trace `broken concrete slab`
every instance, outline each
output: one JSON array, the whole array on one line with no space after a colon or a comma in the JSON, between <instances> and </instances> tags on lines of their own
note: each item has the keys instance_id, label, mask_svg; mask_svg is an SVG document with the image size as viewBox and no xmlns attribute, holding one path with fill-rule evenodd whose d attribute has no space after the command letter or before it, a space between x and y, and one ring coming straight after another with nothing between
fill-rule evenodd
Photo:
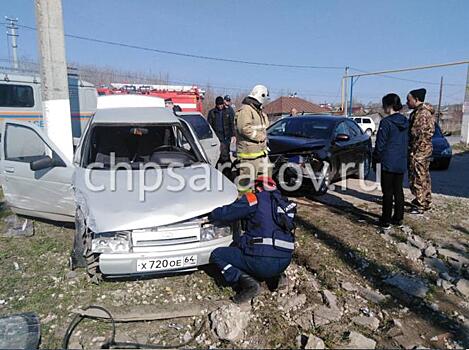
<instances>
[{"instance_id":1,"label":"broken concrete slab","mask_svg":"<svg viewBox=\"0 0 469 350\"><path fill-rule=\"evenodd\" d=\"M323 340L320 338L313 335L308 335L308 340L305 346L305 349L325 349L325 345Z\"/></svg>"},{"instance_id":2,"label":"broken concrete slab","mask_svg":"<svg viewBox=\"0 0 469 350\"><path fill-rule=\"evenodd\" d=\"M212 330L219 339L233 342L241 340L243 337L245 328L246 328L250 319L251 315L250 311L243 311L238 305L230 303L231 304L224 305L210 314L211 328Z\"/></svg>"},{"instance_id":3,"label":"broken concrete slab","mask_svg":"<svg viewBox=\"0 0 469 350\"><path fill-rule=\"evenodd\" d=\"M339 309L339 307L337 303L337 297L331 291L327 290L323 290L322 293L324 303L328 306L333 309Z\"/></svg>"},{"instance_id":4,"label":"broken concrete slab","mask_svg":"<svg viewBox=\"0 0 469 350\"><path fill-rule=\"evenodd\" d=\"M352 318L352 322L356 324L357 325L364 327L372 331L374 331L378 329L380 323L378 319L375 317L359 316L357 316Z\"/></svg>"},{"instance_id":5,"label":"broken concrete slab","mask_svg":"<svg viewBox=\"0 0 469 350\"><path fill-rule=\"evenodd\" d=\"M429 245L424 251L424 255L427 257L434 257L437 253L436 249L433 245Z\"/></svg>"},{"instance_id":6,"label":"broken concrete slab","mask_svg":"<svg viewBox=\"0 0 469 350\"><path fill-rule=\"evenodd\" d=\"M351 283L352 282L343 282L342 284L341 282L341 287L345 290L349 292L353 291L357 291L359 288L360 287L356 285Z\"/></svg>"},{"instance_id":7,"label":"broken concrete slab","mask_svg":"<svg viewBox=\"0 0 469 350\"><path fill-rule=\"evenodd\" d=\"M428 244L422 238L417 235L411 235L411 237L409 237L407 241L412 245L417 248L421 250L423 250L428 247L427 246Z\"/></svg>"},{"instance_id":8,"label":"broken concrete slab","mask_svg":"<svg viewBox=\"0 0 469 350\"><path fill-rule=\"evenodd\" d=\"M386 300L386 296L377 291L375 291L371 289L365 288L361 288L358 292L360 296L373 303L378 304L382 303Z\"/></svg>"},{"instance_id":9,"label":"broken concrete slab","mask_svg":"<svg viewBox=\"0 0 469 350\"><path fill-rule=\"evenodd\" d=\"M421 298L425 297L428 291L428 287L425 282L418 278L398 273L395 275L384 280L385 283L393 286L398 288L404 292L410 295Z\"/></svg>"},{"instance_id":10,"label":"broken concrete slab","mask_svg":"<svg viewBox=\"0 0 469 350\"><path fill-rule=\"evenodd\" d=\"M456 261L462 264L469 264L469 259L461 253L456 252L450 249L443 248L439 248L437 253L447 259L457 260Z\"/></svg>"},{"instance_id":11,"label":"broken concrete slab","mask_svg":"<svg viewBox=\"0 0 469 350\"><path fill-rule=\"evenodd\" d=\"M376 345L376 341L372 339L366 337L360 333L353 331L352 330L348 336L349 341L347 345L343 346L343 348L348 349L375 349Z\"/></svg>"},{"instance_id":12,"label":"broken concrete slab","mask_svg":"<svg viewBox=\"0 0 469 350\"><path fill-rule=\"evenodd\" d=\"M467 298L469 298L469 280L465 279L461 279L456 283L456 287L457 291Z\"/></svg>"},{"instance_id":13,"label":"broken concrete slab","mask_svg":"<svg viewBox=\"0 0 469 350\"><path fill-rule=\"evenodd\" d=\"M408 258L412 260L417 260L421 255L421 251L420 249L415 247L410 244L401 242L397 244L397 249L404 255Z\"/></svg>"},{"instance_id":14,"label":"broken concrete slab","mask_svg":"<svg viewBox=\"0 0 469 350\"><path fill-rule=\"evenodd\" d=\"M424 264L439 274L446 273L448 273L449 270L445 263L442 260L438 258L431 258L427 257L425 258L424 259Z\"/></svg>"},{"instance_id":15,"label":"broken concrete slab","mask_svg":"<svg viewBox=\"0 0 469 350\"><path fill-rule=\"evenodd\" d=\"M323 305L320 305L320 306L313 310L313 322L316 327L326 325L332 322L336 322L340 320L342 316L342 311L337 308L330 308Z\"/></svg>"},{"instance_id":16,"label":"broken concrete slab","mask_svg":"<svg viewBox=\"0 0 469 350\"><path fill-rule=\"evenodd\" d=\"M4 237L17 237L15 238L24 237L30 237L34 235L34 226L32 220L28 219L21 218L15 215L9 215L3 220L6 225L6 229L2 235Z\"/></svg>"},{"instance_id":17,"label":"broken concrete slab","mask_svg":"<svg viewBox=\"0 0 469 350\"><path fill-rule=\"evenodd\" d=\"M308 309L303 312L294 318L294 323L304 330L308 330L314 325L313 318L313 312L309 309Z\"/></svg>"},{"instance_id":18,"label":"broken concrete slab","mask_svg":"<svg viewBox=\"0 0 469 350\"><path fill-rule=\"evenodd\" d=\"M294 309L298 309L303 306L306 302L306 295L304 294L300 294L298 295L294 295L287 298L283 298L283 302L281 305L284 311L289 312L289 311Z\"/></svg>"},{"instance_id":19,"label":"broken concrete slab","mask_svg":"<svg viewBox=\"0 0 469 350\"><path fill-rule=\"evenodd\" d=\"M445 291L453 287L453 284L446 280L439 278L436 283L438 287L440 287L444 289Z\"/></svg>"}]
</instances>

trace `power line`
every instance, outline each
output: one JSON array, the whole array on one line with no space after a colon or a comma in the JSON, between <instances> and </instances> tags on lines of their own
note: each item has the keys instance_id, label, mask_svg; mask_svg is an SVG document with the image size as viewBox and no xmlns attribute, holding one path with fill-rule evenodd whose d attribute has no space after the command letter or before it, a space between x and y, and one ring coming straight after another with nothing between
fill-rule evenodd
<instances>
[{"instance_id":1,"label":"power line","mask_svg":"<svg viewBox=\"0 0 469 350\"><path fill-rule=\"evenodd\" d=\"M144 51L190 58L230 63L244 64L249 65L270 67L303 69L334 70L341 70L345 67L333 66L300 65L274 63L243 60L211 56L199 55L188 53L164 50L120 42L87 37L73 34L65 34L65 37L96 43L127 48L140 50ZM24 25L18 25L19 27L31 30L36 30L35 27Z\"/></svg>"},{"instance_id":2,"label":"power line","mask_svg":"<svg viewBox=\"0 0 469 350\"><path fill-rule=\"evenodd\" d=\"M405 78L401 78L383 74L377 74L377 77L379 77L397 80L423 84L430 85L440 85L440 83L427 81L418 80ZM445 86L465 86L465 84L463 83L444 83ZM351 69L358 72L370 74L371 72L351 67Z\"/></svg>"}]
</instances>

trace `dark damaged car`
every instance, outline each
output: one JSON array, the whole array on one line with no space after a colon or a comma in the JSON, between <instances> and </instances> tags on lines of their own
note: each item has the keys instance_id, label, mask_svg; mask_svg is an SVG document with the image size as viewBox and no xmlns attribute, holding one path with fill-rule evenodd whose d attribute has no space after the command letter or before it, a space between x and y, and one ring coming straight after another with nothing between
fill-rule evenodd
<instances>
[{"instance_id":1,"label":"dark damaged car","mask_svg":"<svg viewBox=\"0 0 469 350\"><path fill-rule=\"evenodd\" d=\"M354 121L343 117L328 115L306 115L302 116L282 118L270 126L268 130L268 143L270 150L269 157L274 166L274 175L284 189L298 189L310 191L316 194L325 194L331 183L347 176L367 176L371 166L371 153L372 149L371 140Z\"/></svg>"}]
</instances>

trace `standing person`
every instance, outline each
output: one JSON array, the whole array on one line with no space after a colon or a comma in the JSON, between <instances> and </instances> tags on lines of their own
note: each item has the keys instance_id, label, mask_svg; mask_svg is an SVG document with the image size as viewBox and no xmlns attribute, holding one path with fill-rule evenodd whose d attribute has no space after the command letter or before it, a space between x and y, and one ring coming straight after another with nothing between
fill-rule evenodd
<instances>
[{"instance_id":1,"label":"standing person","mask_svg":"<svg viewBox=\"0 0 469 350\"><path fill-rule=\"evenodd\" d=\"M226 95L225 94L224 99L225 108L227 108L230 116L234 121L235 116L235 112L233 108L233 106L231 102L231 98L230 95Z\"/></svg>"},{"instance_id":2,"label":"standing person","mask_svg":"<svg viewBox=\"0 0 469 350\"><path fill-rule=\"evenodd\" d=\"M290 111L290 112L289 116L292 117L294 117L298 115L298 112L296 108L292 108Z\"/></svg>"},{"instance_id":3,"label":"standing person","mask_svg":"<svg viewBox=\"0 0 469 350\"><path fill-rule=\"evenodd\" d=\"M380 226L384 229L391 229L391 223L398 226L402 226L404 214L404 204L403 181L404 174L407 170L407 162L409 123L407 118L398 112L403 108L399 95L392 93L382 97L382 106L384 111L388 116L381 120L378 131L373 156L373 162L381 164L381 184L383 195L383 200L382 215L380 221ZM394 214L392 217L393 209L394 203Z\"/></svg>"},{"instance_id":4,"label":"standing person","mask_svg":"<svg viewBox=\"0 0 469 350\"><path fill-rule=\"evenodd\" d=\"M232 285L240 288L233 299L235 303L242 303L250 300L258 294L260 290L259 281L266 280L271 287L276 288L281 280L283 271L290 265L294 248L294 237L296 204L289 201L277 190L275 182L270 178L262 176L255 180L254 185L255 193L250 192L244 195L232 204L217 208L209 216L209 220L222 223L229 223L242 219L246 220L246 232L236 240L234 246L215 248L210 257L210 262L215 264L221 272L225 280Z\"/></svg>"},{"instance_id":5,"label":"standing person","mask_svg":"<svg viewBox=\"0 0 469 350\"><path fill-rule=\"evenodd\" d=\"M415 198L412 202L411 214L421 214L425 211L430 209L432 204L431 187L431 180L429 168L430 164L430 159L433 150L432 143L432 138L435 131L435 120L433 107L429 104L425 102L426 89L422 89L412 90L407 96L407 106L414 111L410 114L409 165L409 179L410 189Z\"/></svg>"},{"instance_id":6,"label":"standing person","mask_svg":"<svg viewBox=\"0 0 469 350\"><path fill-rule=\"evenodd\" d=\"M240 192L244 192L248 191L254 180L260 175L270 175L271 171L268 158L267 139L267 128L269 124L267 115L262 110L263 105L269 100L269 93L267 88L262 85L256 85L248 96L242 101L242 105L236 114L235 119L236 141L236 150L239 163L239 168L240 178L238 182L238 188Z\"/></svg>"},{"instance_id":7,"label":"standing person","mask_svg":"<svg viewBox=\"0 0 469 350\"><path fill-rule=\"evenodd\" d=\"M231 140L234 135L234 121L232 117L230 117L229 112L224 103L223 97L219 96L215 99L215 108L211 109L208 114L207 119L210 125L211 125L220 141L220 157L217 164L223 164L227 162L230 162L230 158L229 154L230 150L230 144ZM231 173L231 167L222 170L225 175L230 175L227 172Z\"/></svg>"}]
</instances>

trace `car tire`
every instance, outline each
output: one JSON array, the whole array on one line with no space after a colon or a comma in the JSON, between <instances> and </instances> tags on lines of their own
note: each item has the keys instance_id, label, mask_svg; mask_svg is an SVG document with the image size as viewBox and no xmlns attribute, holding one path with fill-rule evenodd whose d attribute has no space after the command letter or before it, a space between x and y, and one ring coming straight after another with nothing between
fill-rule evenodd
<instances>
[{"instance_id":1,"label":"car tire","mask_svg":"<svg viewBox=\"0 0 469 350\"><path fill-rule=\"evenodd\" d=\"M75 217L75 233L74 244L71 257L71 261L72 269L79 267L84 267L86 270L92 282L97 284L103 279L102 274L99 268L99 254L92 253L91 249L92 239L92 233L87 226L84 216L81 210L78 207Z\"/></svg>"},{"instance_id":2,"label":"car tire","mask_svg":"<svg viewBox=\"0 0 469 350\"><path fill-rule=\"evenodd\" d=\"M320 187L318 191L314 191L316 192L314 194L319 196L324 195L326 194L331 184L331 173L330 164L329 167L328 167L325 175Z\"/></svg>"},{"instance_id":3,"label":"car tire","mask_svg":"<svg viewBox=\"0 0 469 350\"><path fill-rule=\"evenodd\" d=\"M368 128L367 130L366 128L365 134L366 134L371 137L373 133L372 130L373 129Z\"/></svg>"}]
</instances>

